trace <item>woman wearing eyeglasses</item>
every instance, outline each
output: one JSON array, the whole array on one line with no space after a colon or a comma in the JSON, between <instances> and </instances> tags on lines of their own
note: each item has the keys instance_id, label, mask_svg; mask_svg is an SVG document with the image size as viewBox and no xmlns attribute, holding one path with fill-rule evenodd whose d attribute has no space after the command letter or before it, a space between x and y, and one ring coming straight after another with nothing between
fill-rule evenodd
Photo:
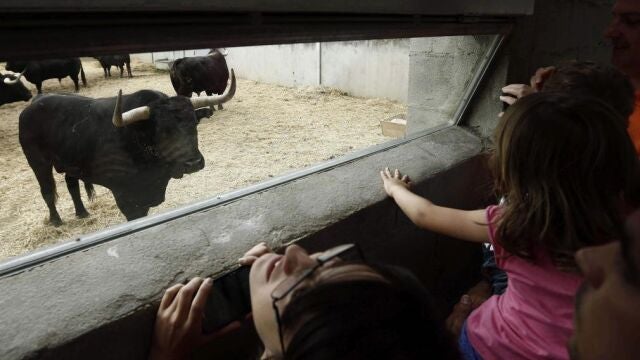
<instances>
[{"instance_id":1,"label":"woman wearing eyeglasses","mask_svg":"<svg viewBox=\"0 0 640 360\"><path fill-rule=\"evenodd\" d=\"M249 277L253 320L258 334L265 347L264 359L458 359L458 352L433 312L429 295L414 276L400 268L365 263L357 246L348 244L310 255L298 245L288 246L282 256L273 252L263 242L247 252L240 262L252 266ZM161 302L156 321L150 359L185 359L196 348L212 338L236 329L239 325L233 324L212 335L202 335L202 317L204 305L212 287L211 279L194 278L186 285L175 285L167 290Z\"/></svg>"}]
</instances>

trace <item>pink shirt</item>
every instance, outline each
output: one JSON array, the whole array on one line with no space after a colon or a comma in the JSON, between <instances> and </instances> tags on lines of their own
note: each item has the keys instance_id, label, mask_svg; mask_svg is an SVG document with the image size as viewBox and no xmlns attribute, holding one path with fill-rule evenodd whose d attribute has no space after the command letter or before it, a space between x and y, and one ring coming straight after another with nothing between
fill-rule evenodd
<instances>
[{"instance_id":1,"label":"pink shirt","mask_svg":"<svg viewBox=\"0 0 640 360\"><path fill-rule=\"evenodd\" d=\"M470 315L467 321L467 330L469 341L484 360L549 359L569 359L567 344L573 330L574 297L582 279L579 275L558 271L547 256L539 256L535 264L529 261L516 256L510 256L495 240L495 220L499 210L499 206L489 206L487 210L487 219L489 226L489 238L495 249L497 265L508 274L508 286L504 294L492 296Z\"/></svg>"}]
</instances>

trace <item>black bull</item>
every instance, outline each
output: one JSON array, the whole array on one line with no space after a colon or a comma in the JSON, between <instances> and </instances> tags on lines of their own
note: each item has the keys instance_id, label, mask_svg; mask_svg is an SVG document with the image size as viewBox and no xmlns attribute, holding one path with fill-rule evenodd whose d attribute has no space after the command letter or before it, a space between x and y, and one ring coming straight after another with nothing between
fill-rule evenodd
<instances>
[{"instance_id":1,"label":"black bull","mask_svg":"<svg viewBox=\"0 0 640 360\"><path fill-rule=\"evenodd\" d=\"M228 91L221 96L217 96L189 99L181 96L171 97L157 91L143 90L121 97L94 99L73 95L46 95L38 97L19 115L19 139L24 153L39 183L42 195L49 209L49 221L56 226L62 223L55 206L56 192L52 169L65 174L65 179L78 217L84 217L88 215L80 197L79 180L83 180L86 184L98 184L111 189L118 207L128 220L145 216L150 208L164 202L166 186L171 178L180 178L185 174L196 172L204 167L204 160L198 148L197 125L204 112L210 114L209 108L193 109L225 102L235 94L235 75L233 77Z\"/></svg>"},{"instance_id":2,"label":"black bull","mask_svg":"<svg viewBox=\"0 0 640 360\"><path fill-rule=\"evenodd\" d=\"M0 74L0 106L4 104L20 101L27 101L32 97L31 93L24 85L21 81L17 80L17 76L13 75L5 74Z\"/></svg>"},{"instance_id":3,"label":"black bull","mask_svg":"<svg viewBox=\"0 0 640 360\"><path fill-rule=\"evenodd\" d=\"M82 64L79 58L69 58L65 59L51 59L35 61L9 61L6 65L6 69L11 71L24 73L24 77L30 82L36 85L38 94L42 93L42 81L49 79L58 79L60 82L62 78L69 76L74 83L76 92L79 92L78 74L80 73L83 85L86 86L86 80L84 70L83 72Z\"/></svg>"},{"instance_id":4,"label":"black bull","mask_svg":"<svg viewBox=\"0 0 640 360\"><path fill-rule=\"evenodd\" d=\"M110 70L111 66L115 66L120 69L120 77L123 78L124 67L126 66L128 77L131 78L132 76L130 64L130 54L125 54L123 55L112 55L102 56L96 57L103 69L104 73L104 77L106 78L111 76Z\"/></svg>"},{"instance_id":5,"label":"black bull","mask_svg":"<svg viewBox=\"0 0 640 360\"><path fill-rule=\"evenodd\" d=\"M209 55L204 56L187 57L175 60L170 67L170 78L174 89L178 95L190 97L194 92L199 95L203 91L208 95L224 93L229 77L229 72L224 55L215 49ZM222 109L221 104L218 109Z\"/></svg>"}]
</instances>

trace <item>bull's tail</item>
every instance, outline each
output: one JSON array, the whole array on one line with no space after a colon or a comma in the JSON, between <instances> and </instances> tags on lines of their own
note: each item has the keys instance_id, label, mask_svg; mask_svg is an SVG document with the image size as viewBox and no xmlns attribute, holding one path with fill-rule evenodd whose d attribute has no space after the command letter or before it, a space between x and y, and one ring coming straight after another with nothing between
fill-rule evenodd
<instances>
[{"instance_id":1,"label":"bull's tail","mask_svg":"<svg viewBox=\"0 0 640 360\"><path fill-rule=\"evenodd\" d=\"M81 70L80 68L81 72L80 71L81 75L81 79L84 86L86 87L87 85L85 74L81 63Z\"/></svg>"},{"instance_id":2,"label":"bull's tail","mask_svg":"<svg viewBox=\"0 0 640 360\"><path fill-rule=\"evenodd\" d=\"M92 201L95 199L95 190L92 183L88 182L85 181L84 184L85 189L89 200Z\"/></svg>"}]
</instances>

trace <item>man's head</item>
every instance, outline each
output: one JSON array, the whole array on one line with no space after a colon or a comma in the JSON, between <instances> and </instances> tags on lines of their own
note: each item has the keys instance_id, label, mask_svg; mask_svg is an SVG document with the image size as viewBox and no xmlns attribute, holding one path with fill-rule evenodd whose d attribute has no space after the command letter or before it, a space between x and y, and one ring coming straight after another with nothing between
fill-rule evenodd
<instances>
[{"instance_id":1,"label":"man's head","mask_svg":"<svg viewBox=\"0 0 640 360\"><path fill-rule=\"evenodd\" d=\"M605 36L611 40L613 46L612 55L612 63L631 78L637 90L640 90L640 1L636 0L617 0L613 10L613 20L605 32Z\"/></svg>"},{"instance_id":2,"label":"man's head","mask_svg":"<svg viewBox=\"0 0 640 360\"><path fill-rule=\"evenodd\" d=\"M603 359L637 359L640 350L640 211L636 211L627 220L627 237L607 245L582 249L576 253L576 260L585 277L585 282L576 296L575 331L570 344L572 359L576 360Z\"/></svg>"}]
</instances>

